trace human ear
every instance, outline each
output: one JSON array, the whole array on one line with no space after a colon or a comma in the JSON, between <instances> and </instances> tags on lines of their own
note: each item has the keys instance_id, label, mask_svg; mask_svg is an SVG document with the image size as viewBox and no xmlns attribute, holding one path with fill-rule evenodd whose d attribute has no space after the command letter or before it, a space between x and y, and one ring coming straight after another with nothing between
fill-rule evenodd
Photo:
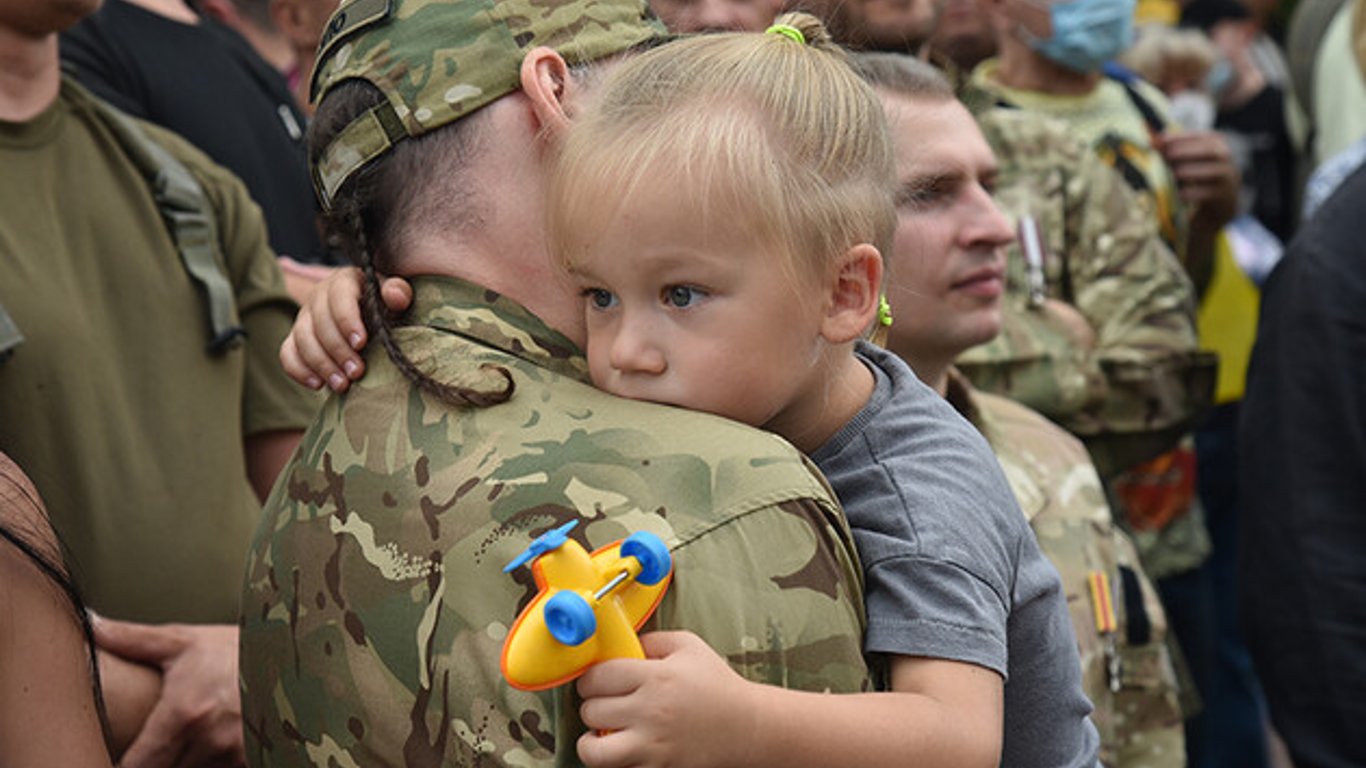
<instances>
[{"instance_id":1,"label":"human ear","mask_svg":"<svg viewBox=\"0 0 1366 768\"><path fill-rule=\"evenodd\" d=\"M530 50L523 59L520 74L520 79L523 92L530 101L534 114L540 125L540 133L556 140L569 125L568 97L571 84L571 79L568 66L559 54L547 47L541 46Z\"/></svg>"},{"instance_id":2,"label":"human ear","mask_svg":"<svg viewBox=\"0 0 1366 768\"><path fill-rule=\"evenodd\" d=\"M877 316L883 275L883 260L877 248L870 244L862 243L852 247L840 256L829 278L827 300L821 327L821 336L830 344L842 344L861 338Z\"/></svg>"}]
</instances>

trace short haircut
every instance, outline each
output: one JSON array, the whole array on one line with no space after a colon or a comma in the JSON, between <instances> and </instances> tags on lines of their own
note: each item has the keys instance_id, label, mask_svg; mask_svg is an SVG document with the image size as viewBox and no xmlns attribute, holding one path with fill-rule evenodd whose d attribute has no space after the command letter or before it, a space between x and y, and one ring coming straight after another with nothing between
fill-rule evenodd
<instances>
[{"instance_id":1,"label":"short haircut","mask_svg":"<svg viewBox=\"0 0 1366 768\"><path fill-rule=\"evenodd\" d=\"M573 266L577 250L596 227L647 180L666 179L683 203L707 217L739 223L756 241L779 246L796 260L824 270L832 256L863 242L887 251L894 228L894 156L880 102L813 16L789 13L778 20L800 31L806 43L775 33L722 33L679 40L628 61L607 75L584 114L571 126L551 180L549 226L558 259Z\"/></svg>"},{"instance_id":2,"label":"short haircut","mask_svg":"<svg viewBox=\"0 0 1366 768\"><path fill-rule=\"evenodd\" d=\"M954 89L943 73L931 65L910 55L884 52L870 52L854 54L855 69L871 86L909 97L923 98L935 101L947 101L955 99Z\"/></svg>"}]
</instances>

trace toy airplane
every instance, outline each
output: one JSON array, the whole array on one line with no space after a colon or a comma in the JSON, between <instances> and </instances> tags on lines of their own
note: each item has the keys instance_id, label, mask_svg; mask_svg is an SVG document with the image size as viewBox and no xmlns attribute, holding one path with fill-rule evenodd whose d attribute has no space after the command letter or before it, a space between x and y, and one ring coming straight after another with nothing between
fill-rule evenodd
<instances>
[{"instance_id":1,"label":"toy airplane","mask_svg":"<svg viewBox=\"0 0 1366 768\"><path fill-rule=\"evenodd\" d=\"M636 632L657 608L671 579L672 563L668 548L658 536L642 531L590 553L566 535L578 524L575 520L540 536L504 569L506 573L530 562L538 594L518 616L503 646L500 669L511 686L525 690L542 690L569 682L597 662L613 658L645 658Z\"/></svg>"}]
</instances>

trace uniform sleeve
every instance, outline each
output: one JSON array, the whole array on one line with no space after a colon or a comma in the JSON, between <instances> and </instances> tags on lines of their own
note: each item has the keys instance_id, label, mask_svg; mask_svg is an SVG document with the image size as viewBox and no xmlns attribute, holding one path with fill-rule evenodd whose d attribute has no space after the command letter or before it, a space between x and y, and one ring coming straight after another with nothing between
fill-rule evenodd
<instances>
[{"instance_id":1,"label":"uniform sleeve","mask_svg":"<svg viewBox=\"0 0 1366 768\"><path fill-rule=\"evenodd\" d=\"M272 431L302 429L312 422L322 397L293 383L284 373L278 361L278 348L288 333L298 308L287 292L282 274L269 245L260 208L251 200L243 184L228 171L212 163L204 155L164 130L149 129L192 170L216 211L218 234L228 279L233 287L239 319L245 332L246 360L243 394L243 436Z\"/></svg>"},{"instance_id":2,"label":"uniform sleeve","mask_svg":"<svg viewBox=\"0 0 1366 768\"><path fill-rule=\"evenodd\" d=\"M1081 351L1047 313L1026 304L1025 266L1018 245L1010 249L1009 282L1002 334L992 342L968 353L959 364L978 387L1017 400L1058 422L1087 441L1103 477L1168 449L1208 404L1215 367L1211 356L1198 352L1194 322L1195 301L1192 284L1122 179L1084 146L1054 124L1029 115L994 110L978 118L1002 165L1001 206L1018 217L1026 213L1037 218L1045 243L1048 296L1071 304L1088 322L1095 336L1094 348Z\"/></svg>"},{"instance_id":3,"label":"uniform sleeve","mask_svg":"<svg viewBox=\"0 0 1366 768\"><path fill-rule=\"evenodd\" d=\"M807 498L764 507L733 519L675 548L675 579L656 617L660 628L685 628L698 634L746 678L763 683L804 690L856 692L871 686L863 656L863 600L857 555L843 519L829 506Z\"/></svg>"},{"instance_id":4,"label":"uniform sleeve","mask_svg":"<svg viewBox=\"0 0 1366 768\"><path fill-rule=\"evenodd\" d=\"M1211 354L1198 352L1195 324L1195 291L1177 257L1164 245L1153 223L1142 213L1134 194L1117 174L1092 154L1085 153L1079 166L1082 194L1069 201L1077 220L1069 241L1079 256L1070 260L1075 306L1090 321L1097 335L1093 356L1107 382L1106 397L1097 407L1084 410L1063 423L1086 441L1103 477L1170 449L1206 409L1212 397L1216 362Z\"/></svg>"}]
</instances>

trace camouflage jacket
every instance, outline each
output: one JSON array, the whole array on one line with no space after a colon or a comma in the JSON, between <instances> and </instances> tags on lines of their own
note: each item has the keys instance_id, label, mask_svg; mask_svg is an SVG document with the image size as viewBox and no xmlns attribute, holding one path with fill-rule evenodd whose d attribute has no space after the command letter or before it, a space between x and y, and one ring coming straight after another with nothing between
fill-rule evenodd
<instances>
[{"instance_id":1,"label":"camouflage jacket","mask_svg":"<svg viewBox=\"0 0 1366 768\"><path fill-rule=\"evenodd\" d=\"M1114 523L1098 476L1083 447L1076 439L1035 412L1007 399L974 391L961 374L951 370L947 400L982 432L993 449L1044 553L1059 571L1078 644L1085 691L1094 704L1092 716L1101 737L1101 762L1116 768L1178 768L1185 765L1184 735L1176 672L1167 644L1167 621L1159 599L1138 561L1133 544ZM1105 573L1115 620L1113 632L1101 632L1091 590L1091 574Z\"/></svg>"},{"instance_id":2,"label":"camouflage jacket","mask_svg":"<svg viewBox=\"0 0 1366 768\"><path fill-rule=\"evenodd\" d=\"M534 537L569 520L581 521L572 536L592 549L641 529L658 533L674 552L675 578L653 621L660 628L687 628L699 634L740 673L756 681L817 691L856 692L872 686L860 649L864 623L859 563L846 523L823 479L797 451L775 436L711 416L607 396L587 384L585 359L572 344L511 301L458 280L419 277L410 323L395 336L417 365L443 381L500 391L505 370L516 384L510 401L481 409L455 409L418 392L381 353L368 356L369 372L349 393L328 401L267 502L249 559L242 608L242 696L249 762L253 765L517 766L578 764L573 742L583 731L570 685L537 694L512 689L499 675L500 651L509 626L536 592L529 569L501 571Z\"/></svg>"},{"instance_id":3,"label":"camouflage jacket","mask_svg":"<svg viewBox=\"0 0 1366 768\"><path fill-rule=\"evenodd\" d=\"M1043 243L1044 295L1071 305L1087 320L1096 338L1092 349L1080 349L1052 317L1031 301L1027 266L1018 242L1009 249L1003 331L994 341L966 352L957 363L976 386L1028 405L1084 439L1103 478L1171 448L1209 404L1214 382L1214 358L1197 350L1194 289L1180 265L1121 178L1059 122L1031 112L987 106L976 114L1000 167L995 199L1012 218L1034 217Z\"/></svg>"}]
</instances>

